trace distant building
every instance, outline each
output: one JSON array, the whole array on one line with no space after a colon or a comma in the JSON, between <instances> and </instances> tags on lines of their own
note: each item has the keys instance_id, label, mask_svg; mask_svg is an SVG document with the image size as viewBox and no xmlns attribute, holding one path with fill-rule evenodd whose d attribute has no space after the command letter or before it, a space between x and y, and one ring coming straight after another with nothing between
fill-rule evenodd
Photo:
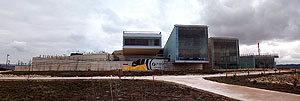
<instances>
[{"instance_id":1,"label":"distant building","mask_svg":"<svg viewBox=\"0 0 300 101\"><path fill-rule=\"evenodd\" d=\"M209 43L210 63L213 69L238 69L239 67L240 62L239 47L239 40L236 38L232 38L216 37L212 37L210 38L209 39Z\"/></svg>"},{"instance_id":2,"label":"distant building","mask_svg":"<svg viewBox=\"0 0 300 101\"><path fill-rule=\"evenodd\" d=\"M240 62L241 68L274 68L276 65L275 58L276 58L280 57L276 54L262 54L258 55L252 54L242 54L240 58Z\"/></svg>"},{"instance_id":3,"label":"distant building","mask_svg":"<svg viewBox=\"0 0 300 101\"><path fill-rule=\"evenodd\" d=\"M300 69L300 64L280 64L275 66L277 67L275 68L283 68L296 69Z\"/></svg>"}]
</instances>

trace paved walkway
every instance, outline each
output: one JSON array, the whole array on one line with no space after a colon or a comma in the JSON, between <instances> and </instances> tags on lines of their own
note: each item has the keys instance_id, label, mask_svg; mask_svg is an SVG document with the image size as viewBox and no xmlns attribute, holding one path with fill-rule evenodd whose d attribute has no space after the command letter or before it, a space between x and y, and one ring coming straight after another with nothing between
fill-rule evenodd
<instances>
[{"instance_id":1,"label":"paved walkway","mask_svg":"<svg viewBox=\"0 0 300 101\"><path fill-rule=\"evenodd\" d=\"M221 83L219 83L203 79L203 77L225 76L225 74L217 74L213 75L195 75L175 76L156 76L154 77L155 80L159 80L177 83L182 84L196 88L204 90L236 99L240 100L249 101L260 101L258 100L265 101L300 101L300 95L287 93L280 92L254 88L242 86L232 85ZM118 77L37 77L33 78L28 78L31 79L82 79L118 79ZM121 79L145 79L152 80L153 78L152 76L146 76L144 77L124 77ZM26 77L2 77L4 78L0 78L0 80L3 79L29 79ZM237 74L240 75L245 75L248 73L244 73L242 74ZM256 72L253 74L257 74L261 72Z\"/></svg>"}]
</instances>

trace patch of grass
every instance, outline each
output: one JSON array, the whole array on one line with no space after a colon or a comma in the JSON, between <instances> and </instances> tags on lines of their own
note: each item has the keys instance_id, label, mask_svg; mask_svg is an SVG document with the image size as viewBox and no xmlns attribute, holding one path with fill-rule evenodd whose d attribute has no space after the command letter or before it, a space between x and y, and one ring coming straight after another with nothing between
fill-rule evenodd
<instances>
[{"instance_id":1,"label":"patch of grass","mask_svg":"<svg viewBox=\"0 0 300 101\"><path fill-rule=\"evenodd\" d=\"M28 81L25 80L21 81L0 81L0 100L62 100L112 100L110 99L119 100L214 100L212 101L219 100L223 101L226 100L235 100L220 95L214 94L207 92L186 87L175 84L157 81L147 80L32 80Z\"/></svg>"},{"instance_id":2,"label":"patch of grass","mask_svg":"<svg viewBox=\"0 0 300 101\"><path fill-rule=\"evenodd\" d=\"M248 75L232 77L231 76L227 77L213 77L203 78L205 79L217 82L230 84L237 85L252 87L264 89L277 91L290 93L299 94L300 94L300 86L296 86L285 84L278 84L266 82L258 82L252 81L252 82L247 79L252 78L256 78L265 76L274 75L290 74L294 74L294 72L292 73L285 73L267 74L252 75L246 76Z\"/></svg>"}]
</instances>

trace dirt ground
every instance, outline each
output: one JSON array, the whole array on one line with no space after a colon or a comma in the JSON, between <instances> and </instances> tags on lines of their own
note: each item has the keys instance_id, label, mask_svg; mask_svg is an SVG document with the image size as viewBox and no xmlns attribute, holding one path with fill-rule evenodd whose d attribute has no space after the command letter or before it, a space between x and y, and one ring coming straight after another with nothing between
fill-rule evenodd
<instances>
[{"instance_id":1,"label":"dirt ground","mask_svg":"<svg viewBox=\"0 0 300 101\"><path fill-rule=\"evenodd\" d=\"M239 76L221 77L213 77L203 78L205 79L223 83L238 85L252 87L270 90L273 90L283 92L298 94L300 94L300 88L299 83L300 81L299 77L300 73L298 71L297 73L293 72L288 72L290 73L285 73L267 74L252 75L246 76L248 75L243 76Z\"/></svg>"},{"instance_id":2,"label":"dirt ground","mask_svg":"<svg viewBox=\"0 0 300 101\"><path fill-rule=\"evenodd\" d=\"M191 74L195 75L210 74L215 74L227 72L233 73L236 72L244 72L248 70L230 70L226 71L208 70L196 70L178 71L163 71L159 70L147 71L122 71L114 70L112 71L17 71L3 72L1 73L0 71L0 74L7 75L5 74L20 75L41 75L55 77L81 77L100 76L141 76L164 75L187 75ZM250 70L253 71L258 71L256 70Z\"/></svg>"},{"instance_id":3,"label":"dirt ground","mask_svg":"<svg viewBox=\"0 0 300 101\"><path fill-rule=\"evenodd\" d=\"M293 73L295 74L290 74L274 75L270 75L262 77L252 78L247 79L252 82L256 81L257 82L262 83L260 82L264 83L262 82L277 84L286 84L291 85L300 86L300 74L299 74Z\"/></svg>"},{"instance_id":4,"label":"dirt ground","mask_svg":"<svg viewBox=\"0 0 300 101\"><path fill-rule=\"evenodd\" d=\"M21 80L16 81L12 80L0 81L0 100L55 100L112 100L110 99L119 100L202 100L209 101L222 100L220 101L229 100L235 100L223 96L200 90L194 89L187 87L175 84L160 81L144 80L112 80L107 80L28 80Z\"/></svg>"}]
</instances>

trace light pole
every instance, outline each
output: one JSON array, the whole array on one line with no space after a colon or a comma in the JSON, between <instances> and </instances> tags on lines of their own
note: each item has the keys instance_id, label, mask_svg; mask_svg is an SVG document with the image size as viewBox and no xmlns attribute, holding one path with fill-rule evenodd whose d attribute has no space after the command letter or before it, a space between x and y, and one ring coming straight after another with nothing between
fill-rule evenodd
<instances>
[{"instance_id":1,"label":"light pole","mask_svg":"<svg viewBox=\"0 0 300 101\"><path fill-rule=\"evenodd\" d=\"M249 75L249 70L250 66L248 62L247 67L248 65L248 77Z\"/></svg>"},{"instance_id":2,"label":"light pole","mask_svg":"<svg viewBox=\"0 0 300 101\"><path fill-rule=\"evenodd\" d=\"M11 55L7 54L6 64L6 68L8 68L8 57Z\"/></svg>"}]
</instances>

